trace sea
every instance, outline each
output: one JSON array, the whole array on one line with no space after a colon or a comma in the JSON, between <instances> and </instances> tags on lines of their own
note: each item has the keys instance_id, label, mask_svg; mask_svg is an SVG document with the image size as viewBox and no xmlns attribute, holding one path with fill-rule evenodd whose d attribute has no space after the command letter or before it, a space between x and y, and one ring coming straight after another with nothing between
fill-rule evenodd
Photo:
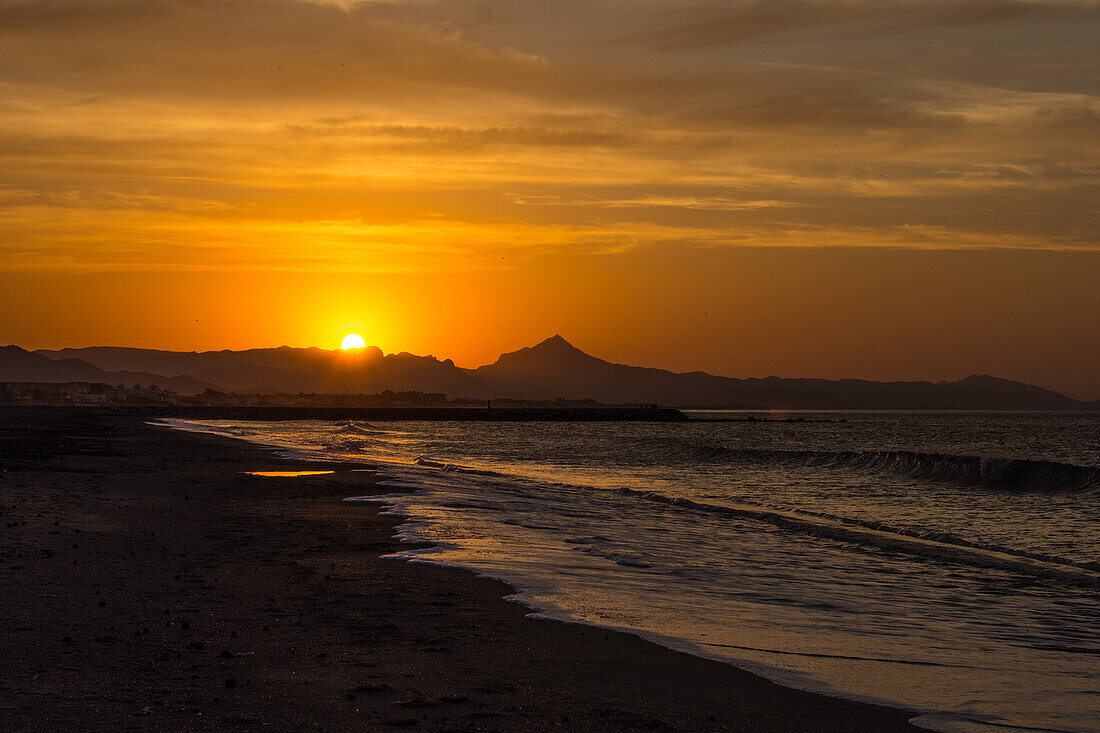
<instances>
[{"instance_id":1,"label":"sea","mask_svg":"<svg viewBox=\"0 0 1100 733\"><path fill-rule=\"evenodd\" d=\"M391 494L347 500L375 502L405 519L398 529L402 542L431 544L392 555L399 560L459 567L509 583L534 616L628 631L665 646L747 669L784 685L913 711L916 725L937 731L1060 731L1083 733L1100 730L1100 413L974 412L698 412L687 422L274 422L163 420L162 425L249 440L297 458L362 462L376 466Z\"/></svg>"}]
</instances>

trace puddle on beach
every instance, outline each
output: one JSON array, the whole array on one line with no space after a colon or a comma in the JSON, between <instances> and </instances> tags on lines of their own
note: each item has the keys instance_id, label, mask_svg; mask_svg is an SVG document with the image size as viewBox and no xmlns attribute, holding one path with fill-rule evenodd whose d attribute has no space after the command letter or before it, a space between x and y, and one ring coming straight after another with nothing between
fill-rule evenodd
<instances>
[{"instance_id":1,"label":"puddle on beach","mask_svg":"<svg viewBox=\"0 0 1100 733\"><path fill-rule=\"evenodd\" d=\"M295 477L334 474L336 472L330 470L326 471L265 471L243 472L247 475L266 477Z\"/></svg>"}]
</instances>

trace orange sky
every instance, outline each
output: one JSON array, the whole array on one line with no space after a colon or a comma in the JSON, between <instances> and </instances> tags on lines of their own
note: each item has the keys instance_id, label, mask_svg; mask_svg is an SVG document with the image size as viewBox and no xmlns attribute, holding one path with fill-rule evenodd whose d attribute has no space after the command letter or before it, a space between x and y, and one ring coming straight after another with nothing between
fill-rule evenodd
<instances>
[{"instance_id":1,"label":"orange sky","mask_svg":"<svg viewBox=\"0 0 1100 733\"><path fill-rule=\"evenodd\" d=\"M1100 397L1095 341L1100 324L1098 31L1100 8L1086 0L877 0L458 2L449 1L157 0L18 0L0 5L0 336L33 348L109 344L184 349L336 344L348 329L389 351L433 353L472 367L557 332L598 356L625 362L730 375L944 379L981 371L1041 384L1084 398Z\"/></svg>"}]
</instances>

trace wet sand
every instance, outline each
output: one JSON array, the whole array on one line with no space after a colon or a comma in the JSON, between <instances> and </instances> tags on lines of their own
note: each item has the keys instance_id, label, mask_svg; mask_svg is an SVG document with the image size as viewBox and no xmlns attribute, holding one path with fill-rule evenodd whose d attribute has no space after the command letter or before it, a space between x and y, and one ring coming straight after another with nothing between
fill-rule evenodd
<instances>
[{"instance_id":1,"label":"wet sand","mask_svg":"<svg viewBox=\"0 0 1100 733\"><path fill-rule=\"evenodd\" d=\"M670 651L628 635L525 617L526 609L503 600L510 588L460 571L378 558L402 546L391 541L395 517L379 517L376 505L342 502L346 496L379 493L371 473L277 459L270 451L240 442L149 427L139 418L68 409L0 409L0 730L502 730L912 731L905 713L787 689L732 667ZM249 476L244 471L313 470L335 468L335 473L291 479Z\"/></svg>"}]
</instances>

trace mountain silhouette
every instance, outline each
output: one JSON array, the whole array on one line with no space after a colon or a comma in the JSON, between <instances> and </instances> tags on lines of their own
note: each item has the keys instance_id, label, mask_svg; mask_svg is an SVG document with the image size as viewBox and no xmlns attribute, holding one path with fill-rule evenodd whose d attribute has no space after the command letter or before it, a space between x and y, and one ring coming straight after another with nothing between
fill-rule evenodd
<instances>
[{"instance_id":1,"label":"mountain silhouette","mask_svg":"<svg viewBox=\"0 0 1100 733\"><path fill-rule=\"evenodd\" d=\"M153 385L182 394L195 394L217 386L185 375L172 377L143 371L123 370L109 371L78 358L53 359L39 353L27 351L17 346L0 346L0 382L85 382L147 387Z\"/></svg>"},{"instance_id":2,"label":"mountain silhouette","mask_svg":"<svg viewBox=\"0 0 1100 733\"><path fill-rule=\"evenodd\" d=\"M587 354L572 345L559 335L547 339L536 345L501 355L495 363L472 370L481 382L491 387L495 396L532 399L573 398L590 398L613 403L634 402L672 404L722 404L738 386L741 381L697 372L679 374L665 370L616 364Z\"/></svg>"},{"instance_id":3,"label":"mountain silhouette","mask_svg":"<svg viewBox=\"0 0 1100 733\"><path fill-rule=\"evenodd\" d=\"M187 374L228 391L275 393L374 393L389 389L396 391L442 392L453 396L480 395L480 384L450 360L440 361L431 356L418 356L404 352L385 355L377 347L340 351L282 346L275 348L238 351L178 352L130 348L100 347L35 352L53 358L78 357L104 368L137 369Z\"/></svg>"},{"instance_id":4,"label":"mountain silhouette","mask_svg":"<svg viewBox=\"0 0 1100 733\"><path fill-rule=\"evenodd\" d=\"M129 374L162 380L155 383L183 392L201 390L174 388L162 374L170 374L229 391L303 393L376 393L384 390L438 392L452 398L549 400L554 398L593 399L609 404L650 403L684 407L736 407L758 409L1100 409L1100 402L1082 402L1040 387L984 375L974 375L955 382L882 382L848 379L730 378L698 371L682 373L610 362L583 352L558 334L532 346L503 354L493 363L473 369L458 368L451 360L405 353L385 354L375 347L347 351L286 347L238 351L178 352L105 346L29 353L19 349L22 368L8 368L0 357L0 381L65 381L72 380L141 383L141 379L104 376Z\"/></svg>"}]
</instances>

